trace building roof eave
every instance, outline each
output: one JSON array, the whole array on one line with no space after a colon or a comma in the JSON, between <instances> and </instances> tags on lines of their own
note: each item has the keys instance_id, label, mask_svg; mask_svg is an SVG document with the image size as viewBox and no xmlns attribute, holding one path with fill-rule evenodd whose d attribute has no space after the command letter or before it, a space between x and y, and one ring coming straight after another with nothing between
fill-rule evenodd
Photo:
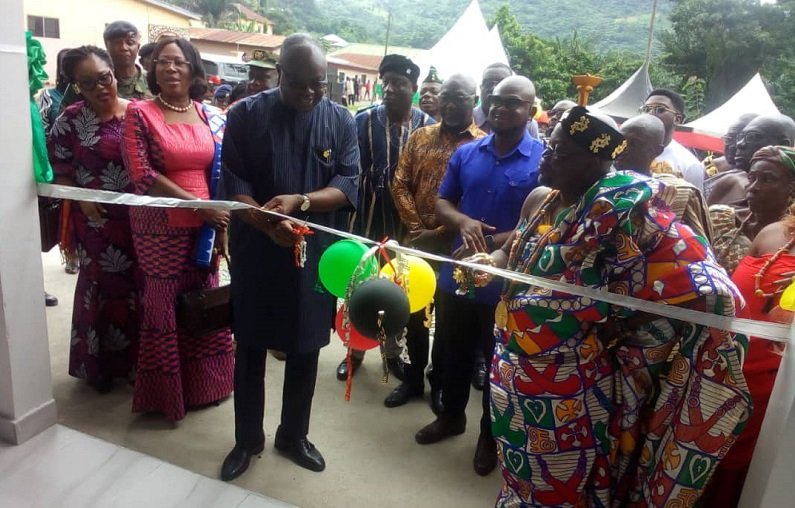
<instances>
[{"instance_id":1,"label":"building roof eave","mask_svg":"<svg viewBox=\"0 0 795 508\"><path fill-rule=\"evenodd\" d=\"M138 0L144 3L169 11L173 13L178 14L190 19L201 21L202 19L201 15L199 14L183 8L175 6L160 0Z\"/></svg>"}]
</instances>

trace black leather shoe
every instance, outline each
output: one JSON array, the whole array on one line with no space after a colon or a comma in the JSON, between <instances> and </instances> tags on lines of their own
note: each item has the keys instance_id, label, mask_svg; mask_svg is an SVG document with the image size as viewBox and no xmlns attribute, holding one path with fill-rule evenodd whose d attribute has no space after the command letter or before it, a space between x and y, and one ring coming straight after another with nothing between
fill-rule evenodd
<instances>
[{"instance_id":1,"label":"black leather shoe","mask_svg":"<svg viewBox=\"0 0 795 508\"><path fill-rule=\"evenodd\" d=\"M399 385L388 395L384 401L384 405L389 408L392 408L404 405L412 398L421 398L424 394L424 387L418 387L412 386L404 382Z\"/></svg>"},{"instance_id":2,"label":"black leather shoe","mask_svg":"<svg viewBox=\"0 0 795 508\"><path fill-rule=\"evenodd\" d=\"M336 372L336 376L338 380L342 381L346 381L348 376L348 370L347 357L338 365ZM352 377L361 365L363 360L362 358L352 357Z\"/></svg>"},{"instance_id":3,"label":"black leather shoe","mask_svg":"<svg viewBox=\"0 0 795 508\"><path fill-rule=\"evenodd\" d=\"M474 368L473 371L471 383L474 388L481 391L483 390L486 382L487 382L488 372L485 360L479 359Z\"/></svg>"},{"instance_id":4,"label":"black leather shoe","mask_svg":"<svg viewBox=\"0 0 795 508\"><path fill-rule=\"evenodd\" d=\"M486 476L492 472L497 466L497 454L495 441L492 437L481 433L479 437L473 461L474 471L481 476Z\"/></svg>"},{"instance_id":5,"label":"black leather shoe","mask_svg":"<svg viewBox=\"0 0 795 508\"><path fill-rule=\"evenodd\" d=\"M443 415L439 416L435 421L419 430L415 435L415 439L418 444L430 444L438 442L448 437L464 434L466 426L466 414L454 417Z\"/></svg>"},{"instance_id":6,"label":"black leather shoe","mask_svg":"<svg viewBox=\"0 0 795 508\"><path fill-rule=\"evenodd\" d=\"M264 439L262 443L251 449L248 449L240 445L236 445L224 460L221 471L221 480L226 481L231 481L243 474L249 466L250 460L252 456L262 453L264 449Z\"/></svg>"},{"instance_id":7,"label":"black leather shoe","mask_svg":"<svg viewBox=\"0 0 795 508\"><path fill-rule=\"evenodd\" d=\"M106 394L111 392L113 388L113 381L112 377L108 376L103 376L96 381L93 385L94 389L101 394Z\"/></svg>"},{"instance_id":8,"label":"black leather shoe","mask_svg":"<svg viewBox=\"0 0 795 508\"><path fill-rule=\"evenodd\" d=\"M431 399L430 403L432 411L437 417L444 412L444 406L442 400L442 391L439 387L439 389L432 388L431 393Z\"/></svg>"},{"instance_id":9,"label":"black leather shoe","mask_svg":"<svg viewBox=\"0 0 795 508\"><path fill-rule=\"evenodd\" d=\"M45 292L45 305L48 307L52 307L57 306L59 302L57 297L54 295Z\"/></svg>"},{"instance_id":10,"label":"black leather shoe","mask_svg":"<svg viewBox=\"0 0 795 508\"><path fill-rule=\"evenodd\" d=\"M276 449L285 455L298 465L312 471L319 472L323 471L326 465L324 459L321 454L313 444L306 438L294 440L288 439L281 437L277 434L274 444Z\"/></svg>"},{"instance_id":11,"label":"black leather shoe","mask_svg":"<svg viewBox=\"0 0 795 508\"><path fill-rule=\"evenodd\" d=\"M387 358L387 366L391 374L396 378L401 381L405 381L405 373L406 365L399 356L395 358Z\"/></svg>"}]
</instances>

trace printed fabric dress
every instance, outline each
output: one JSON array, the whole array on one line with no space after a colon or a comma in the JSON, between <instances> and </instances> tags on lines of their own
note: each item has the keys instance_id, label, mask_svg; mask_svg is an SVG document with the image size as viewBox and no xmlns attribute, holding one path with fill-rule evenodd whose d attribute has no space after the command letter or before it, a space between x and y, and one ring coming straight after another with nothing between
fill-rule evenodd
<instances>
[{"instance_id":1,"label":"printed fabric dress","mask_svg":"<svg viewBox=\"0 0 795 508\"><path fill-rule=\"evenodd\" d=\"M507 284L497 311L497 342L491 370L492 420L504 482L496 504L501 507L549 506L564 507L664 506L693 507L716 467L736 439L750 413L750 397L741 369L741 350L732 334L696 324L651 316L635 315L627 309L572 295L521 284ZM673 214L653 207L653 186L630 173L604 176L575 204L544 225L535 218L519 228L520 237L513 245L508 268L519 272L720 315L733 316L736 290L705 244L688 227L674 221Z\"/></svg>"},{"instance_id":2,"label":"printed fabric dress","mask_svg":"<svg viewBox=\"0 0 795 508\"><path fill-rule=\"evenodd\" d=\"M128 207L120 205L103 205L107 213L100 221L88 219L76 201L71 206L70 226L74 234L80 267L74 296L69 365L69 375L89 381L93 385L112 377L133 379L139 340L138 268L131 235ZM82 100L67 108L53 124L48 141L49 157L55 176L70 177L79 187L120 192L131 192L133 188L129 175L123 164L121 152L122 119L100 121L95 112Z\"/></svg>"},{"instance_id":3,"label":"printed fabric dress","mask_svg":"<svg viewBox=\"0 0 795 508\"><path fill-rule=\"evenodd\" d=\"M144 277L142 299L143 312L137 378L134 386L133 412L161 412L172 422L184 418L186 407L202 406L228 397L233 389L234 355L231 334L228 329L206 336L193 336L177 326L175 311L176 298L181 293L218 286L218 273L197 267L192 260L203 219L193 211L150 207L132 207L130 214L134 245ZM205 123L194 124L180 123L167 124L159 107L152 101L133 101L128 106L124 127L123 156L138 193L146 193L158 175L164 175L184 189L203 199L209 199L209 179L211 168L219 158L214 155L220 148L210 131L208 112L196 103L197 111Z\"/></svg>"}]
</instances>

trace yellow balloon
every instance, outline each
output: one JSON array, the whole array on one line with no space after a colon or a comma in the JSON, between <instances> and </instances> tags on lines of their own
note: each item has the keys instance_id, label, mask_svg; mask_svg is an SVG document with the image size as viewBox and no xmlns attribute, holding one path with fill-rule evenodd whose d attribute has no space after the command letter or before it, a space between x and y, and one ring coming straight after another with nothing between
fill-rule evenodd
<instances>
[{"instance_id":1,"label":"yellow balloon","mask_svg":"<svg viewBox=\"0 0 795 508\"><path fill-rule=\"evenodd\" d=\"M794 282L788 286L782 294L781 296L779 305L782 309L790 311L795 311L795 282Z\"/></svg>"},{"instance_id":2,"label":"yellow balloon","mask_svg":"<svg viewBox=\"0 0 795 508\"><path fill-rule=\"evenodd\" d=\"M407 295L409 300L410 312L415 313L425 308L432 301L436 288L436 275L431 266L424 259L414 256L405 256L408 266L408 290ZM394 277L394 271L391 264L386 264L381 270L380 275L391 279Z\"/></svg>"}]
</instances>

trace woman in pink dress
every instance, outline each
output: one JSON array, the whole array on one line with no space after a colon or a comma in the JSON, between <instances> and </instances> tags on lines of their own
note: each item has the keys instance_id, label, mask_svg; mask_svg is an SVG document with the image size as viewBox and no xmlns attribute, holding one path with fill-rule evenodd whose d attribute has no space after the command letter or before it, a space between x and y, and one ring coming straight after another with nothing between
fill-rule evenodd
<instances>
[{"instance_id":1,"label":"woman in pink dress","mask_svg":"<svg viewBox=\"0 0 795 508\"><path fill-rule=\"evenodd\" d=\"M161 412L171 421L183 419L187 408L207 405L227 397L233 388L233 349L230 331L226 329L208 336L193 336L178 326L175 315L175 300L180 293L218 286L218 272L197 265L193 259L200 228L206 223L214 227L219 234L215 245L222 245L229 218L229 211L133 207L129 213L135 249L144 278L142 299L143 311L138 365L133 404L133 412ZM197 102L203 97L207 87L199 52L185 39L162 40L153 51L153 65L147 79L155 99L129 103L124 124L123 156L138 193L185 199L210 199L210 175L218 169L223 121L217 112Z\"/></svg>"}]
</instances>

